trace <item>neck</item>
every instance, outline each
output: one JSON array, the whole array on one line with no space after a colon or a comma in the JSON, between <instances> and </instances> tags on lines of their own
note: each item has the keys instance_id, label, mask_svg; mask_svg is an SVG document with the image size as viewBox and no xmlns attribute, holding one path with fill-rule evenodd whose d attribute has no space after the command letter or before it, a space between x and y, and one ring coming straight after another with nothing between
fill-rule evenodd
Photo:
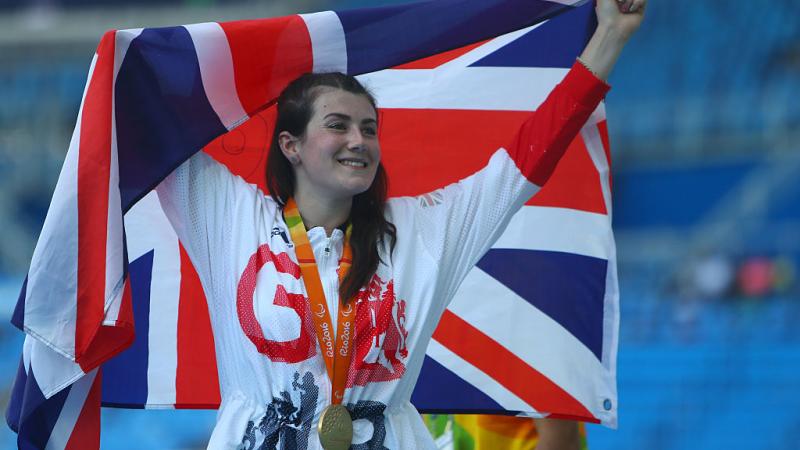
<instances>
[{"instance_id":1,"label":"neck","mask_svg":"<svg viewBox=\"0 0 800 450\"><path fill-rule=\"evenodd\" d=\"M307 230L320 226L324 228L328 236L331 236L332 230L346 222L349 216L352 204L352 197L335 199L327 198L323 198L317 195L311 195L304 193L301 189L297 189L294 198L298 208L300 215Z\"/></svg>"}]
</instances>

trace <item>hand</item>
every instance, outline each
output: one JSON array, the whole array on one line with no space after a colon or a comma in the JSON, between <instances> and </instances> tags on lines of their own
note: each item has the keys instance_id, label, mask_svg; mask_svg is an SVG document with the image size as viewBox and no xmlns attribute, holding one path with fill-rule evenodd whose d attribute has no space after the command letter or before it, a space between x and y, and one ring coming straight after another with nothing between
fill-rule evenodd
<instances>
[{"instance_id":1,"label":"hand","mask_svg":"<svg viewBox=\"0 0 800 450\"><path fill-rule=\"evenodd\" d=\"M643 19L647 1L645 0L597 0L595 9L598 20L598 28L606 28L626 40L639 28Z\"/></svg>"},{"instance_id":2,"label":"hand","mask_svg":"<svg viewBox=\"0 0 800 450\"><path fill-rule=\"evenodd\" d=\"M580 57L583 62L601 79L607 80L609 75L617 60L622 49L630 37L640 26L644 16L646 0L597 0L596 7L596 13L598 20L598 27Z\"/></svg>"}]
</instances>

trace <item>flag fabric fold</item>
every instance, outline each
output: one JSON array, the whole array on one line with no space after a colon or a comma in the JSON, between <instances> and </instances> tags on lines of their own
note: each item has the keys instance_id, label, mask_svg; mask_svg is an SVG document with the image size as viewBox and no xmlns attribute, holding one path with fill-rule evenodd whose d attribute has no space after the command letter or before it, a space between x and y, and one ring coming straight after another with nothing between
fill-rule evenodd
<instances>
[{"instance_id":1,"label":"flag fabric fold","mask_svg":"<svg viewBox=\"0 0 800 450\"><path fill-rule=\"evenodd\" d=\"M100 433L101 369L95 369L83 375L73 383L47 399L39 387L39 380L55 373L63 372L67 373L80 371L80 367L29 336L26 336L19 368L13 389L13 394L6 413L6 420L11 429L18 434L18 449L61 449L76 450L92 448L99 448Z\"/></svg>"},{"instance_id":2,"label":"flag fabric fold","mask_svg":"<svg viewBox=\"0 0 800 450\"><path fill-rule=\"evenodd\" d=\"M27 333L26 345L50 356L23 362L6 418L22 439L43 403L68 404L59 400L104 364L103 377L92 377L87 392L102 384L103 404L133 407L215 407L219 401L212 335L200 282L151 190L168 174L197 151L205 150L235 173L264 188L263 169L277 95L290 80L307 71L341 71L358 76L378 97L384 162L392 181L390 196L425 194L473 173L501 146L567 71L595 26L591 1L449 0L339 12L331 11L269 19L106 32L92 62L74 134L12 322ZM545 188L518 213L504 235L467 278L435 334L413 399L418 409L430 411L478 412L567 417L616 425L615 371L618 317L615 256L611 222L609 150L602 104L579 134Z\"/></svg>"}]
</instances>

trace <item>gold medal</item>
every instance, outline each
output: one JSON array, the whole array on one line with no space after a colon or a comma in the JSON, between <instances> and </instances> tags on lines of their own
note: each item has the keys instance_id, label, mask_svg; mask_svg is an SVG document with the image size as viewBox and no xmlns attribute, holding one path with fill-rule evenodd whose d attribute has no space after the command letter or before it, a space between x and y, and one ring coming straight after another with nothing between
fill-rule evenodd
<instances>
[{"instance_id":1,"label":"gold medal","mask_svg":"<svg viewBox=\"0 0 800 450\"><path fill-rule=\"evenodd\" d=\"M323 449L328 450L346 450L350 447L353 436L353 425L351 417L347 409L342 404L331 404L322 411L318 424L318 433Z\"/></svg>"}]
</instances>

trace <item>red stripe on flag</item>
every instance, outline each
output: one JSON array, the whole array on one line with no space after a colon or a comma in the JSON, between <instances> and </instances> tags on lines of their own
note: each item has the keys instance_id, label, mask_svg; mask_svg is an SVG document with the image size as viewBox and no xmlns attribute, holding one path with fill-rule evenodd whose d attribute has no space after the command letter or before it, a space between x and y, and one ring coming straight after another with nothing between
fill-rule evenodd
<instances>
[{"instance_id":1,"label":"red stripe on flag","mask_svg":"<svg viewBox=\"0 0 800 450\"><path fill-rule=\"evenodd\" d=\"M100 448L100 434L101 416L100 409L101 405L102 383L102 369L98 368L97 374L88 393L78 418L74 426L69 439L64 450L87 450Z\"/></svg>"},{"instance_id":2,"label":"red stripe on flag","mask_svg":"<svg viewBox=\"0 0 800 450\"><path fill-rule=\"evenodd\" d=\"M439 324L433 335L434 339L466 361L485 373L537 410L543 412L557 410L564 414L597 423L600 422L583 405L556 384L499 343L447 309L443 315Z\"/></svg>"},{"instance_id":3,"label":"red stripe on flag","mask_svg":"<svg viewBox=\"0 0 800 450\"><path fill-rule=\"evenodd\" d=\"M390 196L419 195L465 178L484 167L492 153L506 145L530 113L522 111L380 109L380 135L382 150L382 160L390 179ZM528 205L558 207L605 214L606 209L598 173L579 134L570 145L549 180L536 196L527 202ZM264 180L267 153L274 124L275 107L261 112L234 130L219 137L205 147L206 151L236 174L267 192Z\"/></svg>"},{"instance_id":4,"label":"red stripe on flag","mask_svg":"<svg viewBox=\"0 0 800 450\"><path fill-rule=\"evenodd\" d=\"M512 111L440 110L382 109L380 116L380 131L382 150L382 161L389 175L390 183L390 196L419 195L431 191L469 176L486 165L489 157L499 148L505 146L516 133L530 112ZM528 201L529 205L560 207L605 214L606 210L598 173L581 138L577 137L572 143L559 163L549 181L534 198Z\"/></svg>"},{"instance_id":5,"label":"red stripe on flag","mask_svg":"<svg viewBox=\"0 0 800 450\"><path fill-rule=\"evenodd\" d=\"M121 306L118 314L117 321L115 325L120 326L128 326L132 328L134 324L132 290L130 282L130 276L126 275L124 289Z\"/></svg>"},{"instance_id":6,"label":"red stripe on flag","mask_svg":"<svg viewBox=\"0 0 800 450\"><path fill-rule=\"evenodd\" d=\"M103 37L97 49L97 59L84 101L81 117L77 183L78 218L77 309L75 348L76 359L84 368L86 354L104 318L106 246L110 168L112 103L115 32L110 30Z\"/></svg>"},{"instance_id":7,"label":"red stripe on flag","mask_svg":"<svg viewBox=\"0 0 800 450\"><path fill-rule=\"evenodd\" d=\"M274 105L256 114L250 119L233 130L220 136L205 146L204 150L219 162L227 166L232 173L241 176L249 183L256 184L263 192L267 192L265 176L266 170L266 161L272 133L274 128L277 109Z\"/></svg>"},{"instance_id":8,"label":"red stripe on flag","mask_svg":"<svg viewBox=\"0 0 800 450\"><path fill-rule=\"evenodd\" d=\"M217 408L220 402L219 384L213 335L206 300L199 277L182 245L180 245L181 279L177 334L176 404L176 408Z\"/></svg>"},{"instance_id":9,"label":"red stripe on flag","mask_svg":"<svg viewBox=\"0 0 800 450\"><path fill-rule=\"evenodd\" d=\"M443 64L453 60L486 43L489 40L485 40L462 47L434 55L414 61L394 67L394 69L433 69Z\"/></svg>"},{"instance_id":10,"label":"red stripe on flag","mask_svg":"<svg viewBox=\"0 0 800 450\"><path fill-rule=\"evenodd\" d=\"M83 354L79 363L84 372L88 372L132 344L135 337L132 309L132 295L129 276L124 283L120 311L117 321L113 324L100 326L90 345Z\"/></svg>"},{"instance_id":11,"label":"red stripe on flag","mask_svg":"<svg viewBox=\"0 0 800 450\"><path fill-rule=\"evenodd\" d=\"M572 142L551 176L545 185L533 199L526 203L530 205L562 207L602 214L607 214L600 177L582 138L579 134Z\"/></svg>"},{"instance_id":12,"label":"red stripe on flag","mask_svg":"<svg viewBox=\"0 0 800 450\"><path fill-rule=\"evenodd\" d=\"M228 39L234 66L234 74L237 91L241 103L247 114L252 115L276 98L286 85L292 80L303 73L312 71L313 61L311 42L305 22L297 15L278 18L237 21L220 24Z\"/></svg>"}]
</instances>

